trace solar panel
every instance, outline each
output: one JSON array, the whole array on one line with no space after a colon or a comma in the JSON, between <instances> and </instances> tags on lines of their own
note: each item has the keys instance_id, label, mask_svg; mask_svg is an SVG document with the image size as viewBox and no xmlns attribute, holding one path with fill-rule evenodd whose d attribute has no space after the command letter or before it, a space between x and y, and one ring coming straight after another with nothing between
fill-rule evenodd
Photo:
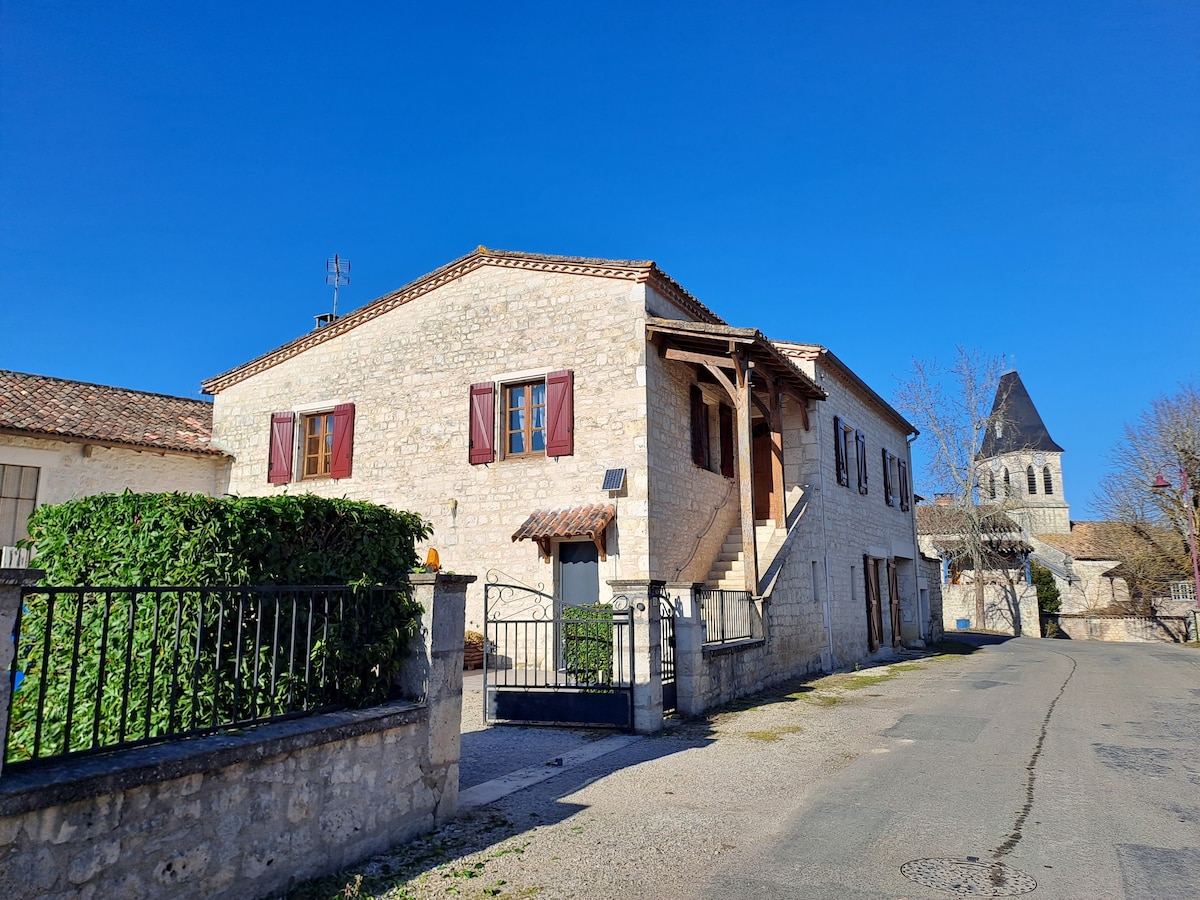
<instances>
[{"instance_id":1,"label":"solar panel","mask_svg":"<svg viewBox=\"0 0 1200 900\"><path fill-rule=\"evenodd\" d=\"M607 469L606 471L602 487L603 491L617 491L622 489L624 483L626 470L622 468Z\"/></svg>"}]
</instances>

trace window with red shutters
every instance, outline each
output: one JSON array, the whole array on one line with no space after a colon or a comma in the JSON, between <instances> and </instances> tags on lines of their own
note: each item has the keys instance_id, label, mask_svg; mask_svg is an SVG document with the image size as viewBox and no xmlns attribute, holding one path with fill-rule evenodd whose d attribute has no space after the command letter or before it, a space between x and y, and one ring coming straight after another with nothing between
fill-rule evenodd
<instances>
[{"instance_id":1,"label":"window with red shutters","mask_svg":"<svg viewBox=\"0 0 1200 900\"><path fill-rule=\"evenodd\" d=\"M492 463L496 458L496 396L500 396L500 442L502 458L545 457L569 456L574 454L573 370L558 370L542 378L497 386L490 382L473 384L470 389L469 432L469 462L474 465Z\"/></svg>"},{"instance_id":2,"label":"window with red shutters","mask_svg":"<svg viewBox=\"0 0 1200 900\"><path fill-rule=\"evenodd\" d=\"M272 415L270 437L268 468L268 482L274 484L289 483L292 479L294 444L295 413L290 412L277 412Z\"/></svg>"}]
</instances>

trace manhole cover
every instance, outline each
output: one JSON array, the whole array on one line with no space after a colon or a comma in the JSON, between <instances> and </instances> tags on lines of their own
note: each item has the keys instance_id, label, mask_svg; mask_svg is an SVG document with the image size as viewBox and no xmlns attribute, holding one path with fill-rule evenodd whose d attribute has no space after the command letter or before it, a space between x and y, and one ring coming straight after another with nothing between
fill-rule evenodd
<instances>
[{"instance_id":1,"label":"manhole cover","mask_svg":"<svg viewBox=\"0 0 1200 900\"><path fill-rule=\"evenodd\" d=\"M1036 889L1036 881L1030 876L999 863L982 862L972 856L965 859L925 859L908 862L901 867L901 873L910 880L922 885L967 896L1005 897L1026 894Z\"/></svg>"}]
</instances>

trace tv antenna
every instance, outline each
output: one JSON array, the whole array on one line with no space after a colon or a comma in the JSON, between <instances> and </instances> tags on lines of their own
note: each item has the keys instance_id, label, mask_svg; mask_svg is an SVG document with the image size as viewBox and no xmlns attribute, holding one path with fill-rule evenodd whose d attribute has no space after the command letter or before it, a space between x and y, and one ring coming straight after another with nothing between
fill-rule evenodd
<instances>
[{"instance_id":1,"label":"tv antenna","mask_svg":"<svg viewBox=\"0 0 1200 900\"><path fill-rule=\"evenodd\" d=\"M339 287L350 284L351 262L336 254L327 260L327 274L325 284L334 286L334 298L332 316L332 320L336 320Z\"/></svg>"}]
</instances>

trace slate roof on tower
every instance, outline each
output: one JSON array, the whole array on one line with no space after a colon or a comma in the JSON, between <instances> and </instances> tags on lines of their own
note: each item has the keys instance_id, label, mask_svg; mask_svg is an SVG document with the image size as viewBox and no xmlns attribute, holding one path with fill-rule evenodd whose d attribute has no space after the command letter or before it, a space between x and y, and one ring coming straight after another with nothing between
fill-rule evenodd
<instances>
[{"instance_id":1,"label":"slate roof on tower","mask_svg":"<svg viewBox=\"0 0 1200 900\"><path fill-rule=\"evenodd\" d=\"M1063 452L1063 448L1052 440L1045 425L1019 375L1015 370L1003 374L1000 379L989 419L991 426L987 430L977 459L985 459L1007 453L1027 451Z\"/></svg>"}]
</instances>

